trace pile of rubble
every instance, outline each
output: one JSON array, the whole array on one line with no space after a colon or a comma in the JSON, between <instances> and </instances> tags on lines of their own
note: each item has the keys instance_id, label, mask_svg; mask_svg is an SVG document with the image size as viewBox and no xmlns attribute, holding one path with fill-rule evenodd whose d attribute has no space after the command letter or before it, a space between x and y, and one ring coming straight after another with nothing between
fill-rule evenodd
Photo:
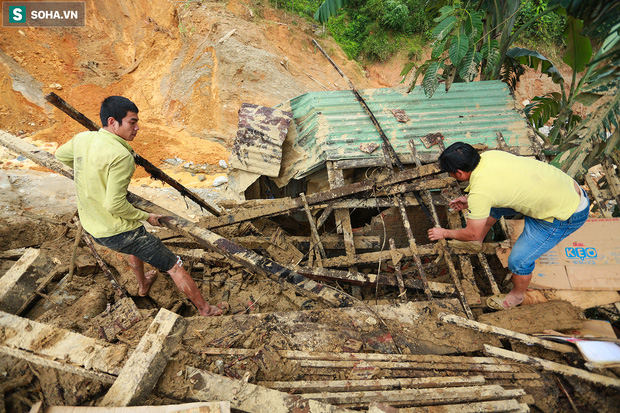
<instances>
[{"instance_id":1,"label":"pile of rubble","mask_svg":"<svg viewBox=\"0 0 620 413\"><path fill-rule=\"evenodd\" d=\"M180 403L206 402L180 406L174 411L190 411L201 406L208 411L346 411L353 410L414 412L433 411L610 411L617 405L619 381L612 354L617 339L609 322L585 320L583 309L594 307L617 323L617 291L563 294L575 304L548 299L563 295L557 291L529 293L529 303L507 312L489 313L480 298L509 289L501 259L515 231L511 223L503 222L504 233L474 251L453 243L421 244L417 241L430 225L461 226L463 217L445 208L446 200L460 190L433 162L345 185L341 170L328 166L331 189L297 197L210 205L210 215L195 223L132 193L128 198L137 208L171 217L158 236L181 257L208 301L228 300L231 312L223 317L198 318L193 308L167 277L159 276L147 297L138 297L136 283L124 258L99 246L93 252L83 242L73 212L54 216L24 211L28 219L40 223L44 238L14 237L10 249L1 253L0 342L5 380L0 386L0 411L54 410L48 406L117 406L149 405L164 409ZM50 154L2 132L2 145L70 178L71 171L56 162ZM432 221L413 225L410 217L423 216L423 204ZM367 224L360 231L353 210L376 211L360 215ZM584 340L575 348L566 337L577 335Z\"/></svg>"}]
</instances>

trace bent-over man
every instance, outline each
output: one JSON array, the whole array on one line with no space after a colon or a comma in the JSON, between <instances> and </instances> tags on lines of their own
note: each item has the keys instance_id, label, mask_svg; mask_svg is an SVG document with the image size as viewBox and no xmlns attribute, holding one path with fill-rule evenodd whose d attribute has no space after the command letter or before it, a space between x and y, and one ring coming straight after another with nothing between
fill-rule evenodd
<instances>
[{"instance_id":1,"label":"bent-over man","mask_svg":"<svg viewBox=\"0 0 620 413\"><path fill-rule=\"evenodd\" d=\"M97 131L79 133L65 144L58 148L55 155L58 160L73 168L79 217L83 227L94 239L98 243L113 250L129 255L129 262L139 284L138 295L146 296L156 276L157 271L144 272L144 261L163 272L167 272L177 286L194 304L202 316L221 315L226 303L221 303L217 306L211 306L205 300L194 281L183 267L180 258L173 253L156 237L146 231L141 221L146 221L153 226L162 226L159 220L163 215L148 213L134 207L127 199L127 189L135 169L135 165L129 142L133 141L138 131L138 107L128 99L120 96L110 96L103 101L100 111L100 116L103 127Z\"/></svg>"},{"instance_id":2,"label":"bent-over man","mask_svg":"<svg viewBox=\"0 0 620 413\"><path fill-rule=\"evenodd\" d=\"M485 152L481 155L469 144L458 142L447 147L439 157L440 167L458 181L470 181L465 191L469 194L450 201L449 206L458 211L465 209L469 210L466 228L454 230L434 227L427 232L431 241L447 238L465 241L482 242L488 231L501 216L524 214L524 229L512 248L508 261L508 267L512 274L513 289L508 293L489 297L486 304L493 309L509 309L523 302L525 292L531 280L536 260L585 223L589 214L589 200L585 193L572 178L557 168L543 162L495 150Z\"/></svg>"}]
</instances>

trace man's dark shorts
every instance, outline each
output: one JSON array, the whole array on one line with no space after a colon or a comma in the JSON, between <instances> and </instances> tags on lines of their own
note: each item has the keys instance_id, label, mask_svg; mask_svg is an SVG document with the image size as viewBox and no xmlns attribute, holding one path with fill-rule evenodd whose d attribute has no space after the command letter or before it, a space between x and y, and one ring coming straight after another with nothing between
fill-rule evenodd
<instances>
[{"instance_id":1,"label":"man's dark shorts","mask_svg":"<svg viewBox=\"0 0 620 413\"><path fill-rule=\"evenodd\" d=\"M144 226L140 226L139 228L108 237L96 238L93 237L96 242L108 248L121 253L133 255L156 268L162 272L166 272L173 268L179 258L163 244L160 239L147 232Z\"/></svg>"}]
</instances>

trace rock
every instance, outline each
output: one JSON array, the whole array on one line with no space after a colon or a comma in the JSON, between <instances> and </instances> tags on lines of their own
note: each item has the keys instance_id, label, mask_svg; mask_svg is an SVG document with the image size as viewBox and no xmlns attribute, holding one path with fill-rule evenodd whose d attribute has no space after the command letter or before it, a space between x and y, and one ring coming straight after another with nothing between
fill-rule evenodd
<instances>
[{"instance_id":1,"label":"rock","mask_svg":"<svg viewBox=\"0 0 620 413\"><path fill-rule=\"evenodd\" d=\"M223 184L228 182L228 178L225 176L220 176L214 179L212 186L217 187L223 185Z\"/></svg>"},{"instance_id":2,"label":"rock","mask_svg":"<svg viewBox=\"0 0 620 413\"><path fill-rule=\"evenodd\" d=\"M228 168L227 167L227 164L225 160L220 160L219 162L219 166L224 169Z\"/></svg>"},{"instance_id":3,"label":"rock","mask_svg":"<svg viewBox=\"0 0 620 413\"><path fill-rule=\"evenodd\" d=\"M60 84L56 83L53 83L48 86L53 89L62 90L62 86Z\"/></svg>"},{"instance_id":4,"label":"rock","mask_svg":"<svg viewBox=\"0 0 620 413\"><path fill-rule=\"evenodd\" d=\"M206 179L205 175L201 174L199 175L198 176L198 180L202 182L203 181Z\"/></svg>"}]
</instances>

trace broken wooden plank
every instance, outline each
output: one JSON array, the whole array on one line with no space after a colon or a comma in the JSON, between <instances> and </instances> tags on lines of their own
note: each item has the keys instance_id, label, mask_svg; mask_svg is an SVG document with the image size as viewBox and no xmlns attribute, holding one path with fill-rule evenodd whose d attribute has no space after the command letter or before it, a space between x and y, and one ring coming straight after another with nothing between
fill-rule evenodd
<instances>
[{"instance_id":1,"label":"broken wooden plank","mask_svg":"<svg viewBox=\"0 0 620 413\"><path fill-rule=\"evenodd\" d=\"M392 177L386 180L377 181L371 179L322 192L306 196L309 206L365 192L373 191L377 186L385 187L406 181L415 180L441 172L440 167L436 164L429 164L419 168L415 168L397 173ZM267 217L285 214L295 211L299 211L304 207L301 198L287 199L278 204L263 206L218 217L210 217L204 220L203 225L210 229L242 222L262 217ZM434 180L415 182L408 187L415 188L417 184L421 187L438 188L443 187L445 179L440 180ZM412 189L406 192L410 192L414 189Z\"/></svg>"},{"instance_id":2,"label":"broken wooden plank","mask_svg":"<svg viewBox=\"0 0 620 413\"><path fill-rule=\"evenodd\" d=\"M90 370L79 366L75 366L65 362L58 361L40 356L27 351L0 345L0 354L12 357L47 368L52 368L63 372L77 375L89 379L111 384L115 381L117 377L113 375L101 372Z\"/></svg>"},{"instance_id":3,"label":"broken wooden plank","mask_svg":"<svg viewBox=\"0 0 620 413\"><path fill-rule=\"evenodd\" d=\"M195 400L206 401L214 401L228 398L233 409L250 412L288 413L292 412L319 413L338 413L353 412L350 410L330 405L325 403L305 398L298 395L292 395L252 384L241 380L236 380L187 366L187 373L192 387L192 391L189 397Z\"/></svg>"},{"instance_id":4,"label":"broken wooden plank","mask_svg":"<svg viewBox=\"0 0 620 413\"><path fill-rule=\"evenodd\" d=\"M479 365L483 364L496 365L519 365L494 357L437 355L431 354L392 354L370 353L332 352L316 352L293 350L278 350L278 354L283 358L291 360L318 360L349 361L353 360L362 361L406 362L455 364L470 365ZM259 351L255 349L224 348L206 348L201 351L202 354L211 355L228 355L248 357L252 357ZM538 373L532 377L540 377Z\"/></svg>"},{"instance_id":5,"label":"broken wooden plank","mask_svg":"<svg viewBox=\"0 0 620 413\"><path fill-rule=\"evenodd\" d=\"M0 311L0 326L4 331L3 346L24 351L30 352L41 357L58 360L98 372L116 375L121 371L121 365L127 350L127 346L123 344L112 346L105 342L81 335L55 326L40 323Z\"/></svg>"},{"instance_id":6,"label":"broken wooden plank","mask_svg":"<svg viewBox=\"0 0 620 413\"><path fill-rule=\"evenodd\" d=\"M0 279L0 311L17 314L27 306L34 298L39 290L52 280L50 276L58 275L52 269L57 266L38 249L28 248L21 257Z\"/></svg>"},{"instance_id":7,"label":"broken wooden plank","mask_svg":"<svg viewBox=\"0 0 620 413\"><path fill-rule=\"evenodd\" d=\"M496 281L493 275L489 264L483 252L476 254L482 267L485 275L490 284L493 295L497 295L500 294L500 291Z\"/></svg>"},{"instance_id":8,"label":"broken wooden plank","mask_svg":"<svg viewBox=\"0 0 620 413\"><path fill-rule=\"evenodd\" d=\"M166 215L167 219L161 219L165 225L182 233L194 239L201 245L213 251L221 254L247 268L262 273L278 282L289 282L298 292L323 300L333 306L340 307L352 305L354 299L346 294L308 279L281 265L244 248L169 211L128 191L127 200L138 208L148 212ZM0 143L12 150L27 157L35 162L67 177L73 180L73 170L55 159L51 154L14 136L0 130Z\"/></svg>"},{"instance_id":9,"label":"broken wooden plank","mask_svg":"<svg viewBox=\"0 0 620 413\"><path fill-rule=\"evenodd\" d=\"M267 381L259 382L259 385L271 388L276 390L289 392L292 391L304 393L309 392L320 392L328 388L330 392L372 391L413 388L455 387L469 385L480 385L485 383L484 376L454 376L452 377L432 377L389 379L347 380L327 380L305 381L275 381L271 382Z\"/></svg>"},{"instance_id":10,"label":"broken wooden plank","mask_svg":"<svg viewBox=\"0 0 620 413\"><path fill-rule=\"evenodd\" d=\"M576 351L572 346L541 339L536 337L520 333L506 329L478 322L473 320L469 320L452 314L439 313L438 318L442 321L478 331L495 334L517 340L527 345L536 345L547 349L564 353L575 353Z\"/></svg>"},{"instance_id":11,"label":"broken wooden plank","mask_svg":"<svg viewBox=\"0 0 620 413\"><path fill-rule=\"evenodd\" d=\"M352 407L359 406L373 402L387 402L391 405L405 404L410 405L422 405L464 402L473 402L491 400L512 399L527 394L521 389L515 389L507 390L498 385L484 385L482 386L418 389L391 390L374 392L334 393L319 393L303 394L308 398L338 405L347 404Z\"/></svg>"},{"instance_id":12,"label":"broken wooden plank","mask_svg":"<svg viewBox=\"0 0 620 413\"><path fill-rule=\"evenodd\" d=\"M101 401L100 406L106 407L139 405L146 400L156 384L168 361L170 355L180 341L185 327L185 322L181 316L162 308L157 315L125 364L117 379Z\"/></svg>"},{"instance_id":13,"label":"broken wooden plank","mask_svg":"<svg viewBox=\"0 0 620 413\"><path fill-rule=\"evenodd\" d=\"M478 402L472 402L464 404L435 405L431 406L424 406L398 409L397 413L451 413L474 412L491 412L495 413L508 412L529 412L530 410L527 404L521 403L514 399L510 399L506 400L502 400Z\"/></svg>"},{"instance_id":14,"label":"broken wooden plank","mask_svg":"<svg viewBox=\"0 0 620 413\"><path fill-rule=\"evenodd\" d=\"M397 286L397 280L389 275L366 274L351 270L347 271L329 269L325 268L307 267L297 267L295 271L309 278L315 279L340 280L349 282L354 284L371 285L376 285L377 281L381 285ZM432 292L443 295L451 295L455 292L455 288L452 284L429 281L428 286ZM413 289L422 290L423 286L421 281L413 278L405 278L403 281L405 287Z\"/></svg>"},{"instance_id":15,"label":"broken wooden plank","mask_svg":"<svg viewBox=\"0 0 620 413\"><path fill-rule=\"evenodd\" d=\"M620 379L610 377L588 372L588 371L572 367L559 363L510 351L484 344L483 349L484 353L492 356L499 357L539 367L552 372L568 376L576 377L593 383L616 388L620 388Z\"/></svg>"}]
</instances>

